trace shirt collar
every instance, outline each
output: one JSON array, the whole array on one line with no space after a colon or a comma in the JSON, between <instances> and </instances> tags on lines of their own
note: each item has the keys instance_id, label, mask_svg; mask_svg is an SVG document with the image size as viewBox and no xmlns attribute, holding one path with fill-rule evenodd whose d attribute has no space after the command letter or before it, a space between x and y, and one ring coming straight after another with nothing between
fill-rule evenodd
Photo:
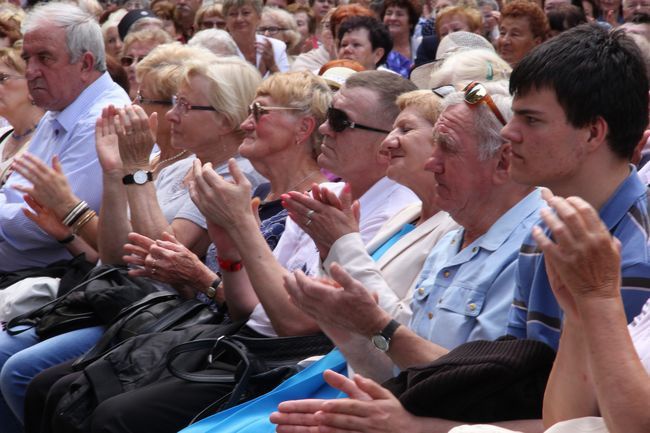
<instances>
[{"instance_id":1,"label":"shirt collar","mask_svg":"<svg viewBox=\"0 0 650 433\"><path fill-rule=\"evenodd\" d=\"M106 90L111 88L112 80L108 72L104 72L101 76L84 89L72 103L59 112L52 112L52 119L56 121L66 132L70 131L76 124L80 115L86 112L99 96Z\"/></svg>"},{"instance_id":2,"label":"shirt collar","mask_svg":"<svg viewBox=\"0 0 650 433\"><path fill-rule=\"evenodd\" d=\"M503 214L489 229L485 234L475 241L477 246L490 251L495 251L510 237L516 227L525 219L534 213L538 213L544 203L541 197L541 189L535 188L534 190Z\"/></svg>"},{"instance_id":3,"label":"shirt collar","mask_svg":"<svg viewBox=\"0 0 650 433\"><path fill-rule=\"evenodd\" d=\"M614 227L623 217L640 197L647 194L647 188L638 177L636 168L630 164L630 175L621 183L617 189L599 211L599 215L606 225L610 232Z\"/></svg>"}]
</instances>

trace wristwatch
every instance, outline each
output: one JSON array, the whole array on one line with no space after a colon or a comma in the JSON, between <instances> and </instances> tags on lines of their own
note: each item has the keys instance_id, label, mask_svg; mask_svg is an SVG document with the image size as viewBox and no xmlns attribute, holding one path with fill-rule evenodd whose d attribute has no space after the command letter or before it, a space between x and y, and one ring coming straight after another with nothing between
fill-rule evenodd
<instances>
[{"instance_id":1,"label":"wristwatch","mask_svg":"<svg viewBox=\"0 0 650 433\"><path fill-rule=\"evenodd\" d=\"M138 170L133 173L125 176L122 178L123 184L128 185L133 184L142 185L148 182L153 180L153 175L151 171Z\"/></svg>"},{"instance_id":2,"label":"wristwatch","mask_svg":"<svg viewBox=\"0 0 650 433\"><path fill-rule=\"evenodd\" d=\"M219 285L221 284L222 280L221 278L216 278L211 284L205 291L206 296L210 299L214 299L215 295L216 295L216 291Z\"/></svg>"},{"instance_id":3,"label":"wristwatch","mask_svg":"<svg viewBox=\"0 0 650 433\"><path fill-rule=\"evenodd\" d=\"M391 339L394 334L400 325L400 323L393 319L384 327L379 333L372 336L371 340L374 346L379 350L386 353L389 349Z\"/></svg>"}]
</instances>

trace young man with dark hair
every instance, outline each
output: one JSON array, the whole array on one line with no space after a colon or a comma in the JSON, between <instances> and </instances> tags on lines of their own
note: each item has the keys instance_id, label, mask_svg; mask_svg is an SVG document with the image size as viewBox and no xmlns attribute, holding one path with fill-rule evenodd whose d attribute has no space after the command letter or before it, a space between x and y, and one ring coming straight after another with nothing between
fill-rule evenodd
<instances>
[{"instance_id":1,"label":"young man with dark hair","mask_svg":"<svg viewBox=\"0 0 650 433\"><path fill-rule=\"evenodd\" d=\"M502 130L502 136L512 144L512 178L522 184L544 186L554 190L546 193L549 206L572 218L553 193L563 197L578 196L595 208L610 231L621 243L622 295L628 320L637 315L648 297L650 285L650 251L648 245L649 224L647 188L640 182L635 169L629 162L641 138L648 121L648 82L638 48L622 31L608 32L597 26L584 25L570 30L535 49L520 62L511 77L514 116ZM328 371L326 378L330 384L347 393L350 398L330 401L307 400L282 403L271 419L279 425L277 432L308 432L319 426L366 432L390 431L429 432L447 431L459 422L413 415L386 389L368 379L357 377L352 380ZM517 289L510 313L508 333L518 338L540 341L557 348L562 321L562 312L553 295L546 272L544 257L530 237L522 246L518 264ZM434 361L447 351L432 344L420 344L406 349L399 344L400 332L398 327L386 352L388 356L403 356L405 351L421 353L421 364ZM542 431L541 420L519 421L516 428L525 432ZM350 291L359 283L343 276L337 279L342 288L331 289ZM483 385L477 383L466 391L471 393ZM402 347L402 355L390 352Z\"/></svg>"}]
</instances>

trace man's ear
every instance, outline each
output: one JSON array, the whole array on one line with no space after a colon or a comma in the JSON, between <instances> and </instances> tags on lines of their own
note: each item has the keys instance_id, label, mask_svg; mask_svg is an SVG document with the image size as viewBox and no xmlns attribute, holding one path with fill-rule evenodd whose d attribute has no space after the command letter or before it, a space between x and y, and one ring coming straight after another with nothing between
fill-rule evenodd
<instances>
[{"instance_id":1,"label":"man's ear","mask_svg":"<svg viewBox=\"0 0 650 433\"><path fill-rule=\"evenodd\" d=\"M81 70L82 74L87 74L92 73L95 69L95 56L91 52L87 51L82 54L80 61L81 65Z\"/></svg>"},{"instance_id":2,"label":"man's ear","mask_svg":"<svg viewBox=\"0 0 650 433\"><path fill-rule=\"evenodd\" d=\"M587 127L589 135L587 141L587 148L591 151L593 151L600 147L606 140L607 135L609 129L607 123L603 117L599 116L598 118Z\"/></svg>"},{"instance_id":3,"label":"man's ear","mask_svg":"<svg viewBox=\"0 0 650 433\"><path fill-rule=\"evenodd\" d=\"M493 157L496 159L496 166L495 171L493 176L495 184L499 185L506 183L510 181L510 173L512 157L512 147L510 143L506 143L501 146L498 152L498 154Z\"/></svg>"}]
</instances>

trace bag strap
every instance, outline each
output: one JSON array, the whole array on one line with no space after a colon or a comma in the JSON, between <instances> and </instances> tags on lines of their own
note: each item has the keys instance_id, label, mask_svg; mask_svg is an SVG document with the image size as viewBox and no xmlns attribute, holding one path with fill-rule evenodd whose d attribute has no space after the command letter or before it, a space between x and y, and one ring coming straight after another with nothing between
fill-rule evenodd
<instances>
[{"instance_id":1,"label":"bag strap","mask_svg":"<svg viewBox=\"0 0 650 433\"><path fill-rule=\"evenodd\" d=\"M250 363L247 355L238 343L228 340L225 335L216 339L201 339L178 345L171 349L167 355L167 369L175 376L190 382L203 383L209 383L232 384L236 383L236 371L243 362L245 374L250 368ZM196 372L190 372L175 366L174 361L177 357L183 354L199 351L209 349L207 360L207 364L216 366L226 372L219 374L212 374ZM236 365L223 362L217 360L221 355L228 351L232 352L238 360Z\"/></svg>"},{"instance_id":2,"label":"bag strap","mask_svg":"<svg viewBox=\"0 0 650 433\"><path fill-rule=\"evenodd\" d=\"M207 305L194 299L189 299L177 306L141 331L142 334L147 333L159 332L162 331L167 330L188 318L193 316L203 309L207 307Z\"/></svg>"},{"instance_id":3,"label":"bag strap","mask_svg":"<svg viewBox=\"0 0 650 433\"><path fill-rule=\"evenodd\" d=\"M117 268L110 268L90 278L92 270L87 274L83 281L62 296L57 298L34 310L15 317L8 322L5 327L6 332L10 335L17 335L30 329L35 327L42 316L52 311L65 299L71 294L77 291L91 282L117 270ZM17 327L23 327L25 328L15 329Z\"/></svg>"},{"instance_id":4,"label":"bag strap","mask_svg":"<svg viewBox=\"0 0 650 433\"><path fill-rule=\"evenodd\" d=\"M119 379L115 374L110 362L102 359L89 365L84 369L84 373L92 389L97 402L100 403L114 396L125 392Z\"/></svg>"}]
</instances>

